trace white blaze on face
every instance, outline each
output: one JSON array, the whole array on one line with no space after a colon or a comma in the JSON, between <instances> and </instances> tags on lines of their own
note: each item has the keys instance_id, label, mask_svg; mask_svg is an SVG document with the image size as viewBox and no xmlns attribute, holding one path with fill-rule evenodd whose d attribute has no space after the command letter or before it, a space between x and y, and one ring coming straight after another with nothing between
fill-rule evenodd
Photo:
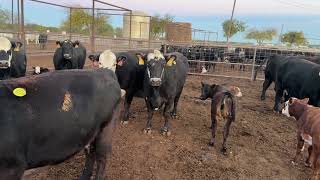
<instances>
[{"instance_id":1,"label":"white blaze on face","mask_svg":"<svg viewBox=\"0 0 320 180\"><path fill-rule=\"evenodd\" d=\"M205 67L206 66L202 66L202 72L200 73L207 73L207 71Z\"/></svg>"},{"instance_id":2,"label":"white blaze on face","mask_svg":"<svg viewBox=\"0 0 320 180\"><path fill-rule=\"evenodd\" d=\"M109 50L105 50L104 52L100 54L99 61L99 68L106 68L111 70L115 72L116 68L116 57L114 53Z\"/></svg>"},{"instance_id":3,"label":"white blaze on face","mask_svg":"<svg viewBox=\"0 0 320 180\"><path fill-rule=\"evenodd\" d=\"M41 70L40 72L40 67L38 66L35 67L35 72L36 74L40 74Z\"/></svg>"},{"instance_id":4,"label":"white blaze on face","mask_svg":"<svg viewBox=\"0 0 320 180\"><path fill-rule=\"evenodd\" d=\"M286 101L285 104L285 106L282 110L282 114L287 115L285 116L290 117L289 110L289 101Z\"/></svg>"}]
</instances>

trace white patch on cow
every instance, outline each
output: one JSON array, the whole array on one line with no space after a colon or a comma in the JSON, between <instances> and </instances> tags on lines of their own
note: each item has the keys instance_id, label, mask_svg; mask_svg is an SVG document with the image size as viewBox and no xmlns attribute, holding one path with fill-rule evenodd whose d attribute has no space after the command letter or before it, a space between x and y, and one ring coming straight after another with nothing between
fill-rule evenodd
<instances>
[{"instance_id":1,"label":"white patch on cow","mask_svg":"<svg viewBox=\"0 0 320 180\"><path fill-rule=\"evenodd\" d=\"M320 77L320 73L319 71L319 75Z\"/></svg>"},{"instance_id":2,"label":"white patch on cow","mask_svg":"<svg viewBox=\"0 0 320 180\"><path fill-rule=\"evenodd\" d=\"M71 94L67 91L65 94L62 105L61 109L66 112L70 111L73 105L72 101Z\"/></svg>"},{"instance_id":3,"label":"white patch on cow","mask_svg":"<svg viewBox=\"0 0 320 180\"><path fill-rule=\"evenodd\" d=\"M204 74L202 73L207 73L208 72L206 68L204 67L206 66L202 66L202 70L201 73Z\"/></svg>"},{"instance_id":4,"label":"white patch on cow","mask_svg":"<svg viewBox=\"0 0 320 180\"><path fill-rule=\"evenodd\" d=\"M287 115L285 116L290 117L289 110L289 101L286 101L285 104L285 106L282 110L282 114Z\"/></svg>"},{"instance_id":5,"label":"white patch on cow","mask_svg":"<svg viewBox=\"0 0 320 180\"><path fill-rule=\"evenodd\" d=\"M126 91L123 89L121 89L121 98L122 98L126 95Z\"/></svg>"},{"instance_id":6,"label":"white patch on cow","mask_svg":"<svg viewBox=\"0 0 320 180\"><path fill-rule=\"evenodd\" d=\"M115 72L116 68L116 63L117 65L116 58L116 57L114 53L110 50L106 50L100 54L99 61L99 68L106 68L111 70Z\"/></svg>"},{"instance_id":7,"label":"white patch on cow","mask_svg":"<svg viewBox=\"0 0 320 180\"><path fill-rule=\"evenodd\" d=\"M301 133L301 136L305 143L309 145L309 146L312 145L312 138L309 134Z\"/></svg>"},{"instance_id":8,"label":"white patch on cow","mask_svg":"<svg viewBox=\"0 0 320 180\"><path fill-rule=\"evenodd\" d=\"M7 52L8 51L11 49L11 42L5 37L0 37L0 50L3 50Z\"/></svg>"},{"instance_id":9,"label":"white patch on cow","mask_svg":"<svg viewBox=\"0 0 320 180\"><path fill-rule=\"evenodd\" d=\"M235 87L237 93L234 95L237 97L242 97L242 93L239 87Z\"/></svg>"},{"instance_id":10,"label":"white patch on cow","mask_svg":"<svg viewBox=\"0 0 320 180\"><path fill-rule=\"evenodd\" d=\"M147 61L153 60L157 60L164 59L164 57L160 51L158 50L154 50L154 52L153 53L149 53L147 57Z\"/></svg>"},{"instance_id":11,"label":"white patch on cow","mask_svg":"<svg viewBox=\"0 0 320 180\"><path fill-rule=\"evenodd\" d=\"M40 74L41 70L40 72L40 67L38 66L35 67L35 72L36 74Z\"/></svg>"}]
</instances>

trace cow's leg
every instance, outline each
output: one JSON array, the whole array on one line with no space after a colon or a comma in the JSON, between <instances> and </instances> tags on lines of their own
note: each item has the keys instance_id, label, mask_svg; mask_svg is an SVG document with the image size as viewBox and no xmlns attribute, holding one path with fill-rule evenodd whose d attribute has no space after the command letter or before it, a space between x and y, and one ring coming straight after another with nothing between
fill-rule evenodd
<instances>
[{"instance_id":1,"label":"cow's leg","mask_svg":"<svg viewBox=\"0 0 320 180\"><path fill-rule=\"evenodd\" d=\"M265 95L266 97L266 91L271 84L273 82L268 78L266 77L263 83L263 87L261 95L261 98L259 99L264 100L266 99Z\"/></svg>"},{"instance_id":2,"label":"cow's leg","mask_svg":"<svg viewBox=\"0 0 320 180\"><path fill-rule=\"evenodd\" d=\"M294 165L296 164L300 154L303 150L304 145L304 141L301 136L299 131L298 130L297 137L297 144L296 153L294 158L292 162Z\"/></svg>"},{"instance_id":3,"label":"cow's leg","mask_svg":"<svg viewBox=\"0 0 320 180\"><path fill-rule=\"evenodd\" d=\"M95 148L95 152L97 168L96 175L96 180L103 180L105 179L106 169L106 165L107 159L111 156L112 144L112 138L114 127L115 129L116 122L119 118L121 113L122 103L120 103L117 107L113 113L113 115L111 120L101 131L98 135L96 139Z\"/></svg>"},{"instance_id":4,"label":"cow's leg","mask_svg":"<svg viewBox=\"0 0 320 180\"><path fill-rule=\"evenodd\" d=\"M320 179L317 177L319 177L320 169L320 158L319 160L320 155L320 151L319 151L317 146L314 146L313 149L314 152L313 152L315 155L313 161L313 171L311 180L316 180Z\"/></svg>"},{"instance_id":5,"label":"cow's leg","mask_svg":"<svg viewBox=\"0 0 320 180\"><path fill-rule=\"evenodd\" d=\"M174 104L173 111L171 113L172 118L176 118L177 116L177 107L179 100L180 97L183 89L181 89L177 94L177 95L174 100Z\"/></svg>"},{"instance_id":6,"label":"cow's leg","mask_svg":"<svg viewBox=\"0 0 320 180\"><path fill-rule=\"evenodd\" d=\"M14 157L15 158L0 158L0 179L7 180L19 180L22 178L24 171L26 167L26 163L23 161L19 160Z\"/></svg>"},{"instance_id":7,"label":"cow's leg","mask_svg":"<svg viewBox=\"0 0 320 180\"><path fill-rule=\"evenodd\" d=\"M147 108L148 114L146 128L144 129L144 133L147 134L151 134L152 124L152 120L154 111L153 110L151 106L149 101L147 100L145 100Z\"/></svg>"},{"instance_id":8,"label":"cow's leg","mask_svg":"<svg viewBox=\"0 0 320 180\"><path fill-rule=\"evenodd\" d=\"M232 120L233 119L228 117L228 119L224 127L223 134L223 142L221 152L225 154L227 151L227 149L226 145L227 139L229 135L229 132L232 121Z\"/></svg>"},{"instance_id":9,"label":"cow's leg","mask_svg":"<svg viewBox=\"0 0 320 180\"><path fill-rule=\"evenodd\" d=\"M124 104L124 112L123 117L121 123L122 124L128 124L129 116L129 111L133 98L133 93L130 91L128 91L128 94L127 92Z\"/></svg>"},{"instance_id":10,"label":"cow's leg","mask_svg":"<svg viewBox=\"0 0 320 180\"><path fill-rule=\"evenodd\" d=\"M281 103L281 99L283 96L283 90L280 88L276 88L275 102L274 107L274 111L277 112L281 112L280 105L281 105L280 101Z\"/></svg>"},{"instance_id":11,"label":"cow's leg","mask_svg":"<svg viewBox=\"0 0 320 180\"><path fill-rule=\"evenodd\" d=\"M96 142L94 142L90 144L89 149L88 151L85 151L86 156L86 160L84 169L81 176L80 176L79 180L90 180L90 179L92 175L95 161L96 157L95 155L97 154L95 154L96 148Z\"/></svg>"},{"instance_id":12,"label":"cow's leg","mask_svg":"<svg viewBox=\"0 0 320 180\"><path fill-rule=\"evenodd\" d=\"M212 105L211 108L211 132L212 136L210 142L209 141L209 146L214 146L215 144L215 138L217 126L216 112L217 110L215 105Z\"/></svg>"},{"instance_id":13,"label":"cow's leg","mask_svg":"<svg viewBox=\"0 0 320 180\"><path fill-rule=\"evenodd\" d=\"M173 111L174 106L174 102L172 101L175 101L170 99L165 105L164 113L163 114L165 121L165 123L161 131L162 131L162 134L165 135L169 136L171 135L170 128L169 119L171 118L170 113L171 112Z\"/></svg>"},{"instance_id":14,"label":"cow's leg","mask_svg":"<svg viewBox=\"0 0 320 180\"><path fill-rule=\"evenodd\" d=\"M314 146L310 145L308 148L308 157L305 163L306 168L307 167L311 167L311 162L313 162L315 154L314 156L314 152L312 147Z\"/></svg>"}]
</instances>

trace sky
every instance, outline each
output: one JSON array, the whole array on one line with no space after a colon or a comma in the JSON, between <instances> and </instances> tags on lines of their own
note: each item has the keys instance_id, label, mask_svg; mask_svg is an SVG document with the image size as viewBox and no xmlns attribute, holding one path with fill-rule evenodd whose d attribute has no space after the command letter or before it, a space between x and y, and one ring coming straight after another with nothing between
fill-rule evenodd
<instances>
[{"instance_id":1,"label":"sky","mask_svg":"<svg viewBox=\"0 0 320 180\"><path fill-rule=\"evenodd\" d=\"M316 44L320 44L320 0L237 0L235 11L234 18L246 22L248 29L255 28L259 29L268 28L275 28L280 32L282 23L284 27L283 32L290 31L304 31L306 36L314 40L309 40ZM224 40L221 24L225 20L230 18L234 0L101 0L103 1L125 7L129 9L143 11L151 15L168 13L174 16L175 21L188 22L192 23L192 28L202 29L210 31L218 32L219 40ZM61 22L67 15L66 9L61 8L57 8L40 4L25 0L25 11L27 22L32 23L36 22L44 25L59 26ZM91 7L92 1L90 0L42 0L44 1L67 5L79 5L87 7ZM114 26L122 26L122 18L119 16L112 16L110 20ZM9 9L11 6L11 0L0 0L0 7ZM243 38L245 33L241 33L232 38L233 41L248 41ZM196 39L204 39L204 34L196 33ZM110 7L96 2L96 6L102 8L108 8ZM211 35L210 39L215 39L217 35ZM278 41L275 38L274 42Z\"/></svg>"}]
</instances>

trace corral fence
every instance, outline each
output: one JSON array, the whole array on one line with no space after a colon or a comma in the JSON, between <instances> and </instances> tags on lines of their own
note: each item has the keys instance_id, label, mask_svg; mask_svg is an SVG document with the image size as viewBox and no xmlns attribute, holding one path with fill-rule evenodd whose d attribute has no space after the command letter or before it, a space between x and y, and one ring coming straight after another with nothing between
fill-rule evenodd
<instances>
[{"instance_id":1,"label":"corral fence","mask_svg":"<svg viewBox=\"0 0 320 180\"><path fill-rule=\"evenodd\" d=\"M271 55L296 56L307 57L320 56L320 50L307 48L303 49L298 49L283 47L257 46L252 45L220 44L216 42L210 43L204 43L196 42L192 44L167 44L162 46L162 51L167 52L179 52L185 55L189 60L190 70L190 74L194 75L198 75L206 77L216 76L248 79L253 80L264 80L264 73L265 63Z\"/></svg>"}]
</instances>

